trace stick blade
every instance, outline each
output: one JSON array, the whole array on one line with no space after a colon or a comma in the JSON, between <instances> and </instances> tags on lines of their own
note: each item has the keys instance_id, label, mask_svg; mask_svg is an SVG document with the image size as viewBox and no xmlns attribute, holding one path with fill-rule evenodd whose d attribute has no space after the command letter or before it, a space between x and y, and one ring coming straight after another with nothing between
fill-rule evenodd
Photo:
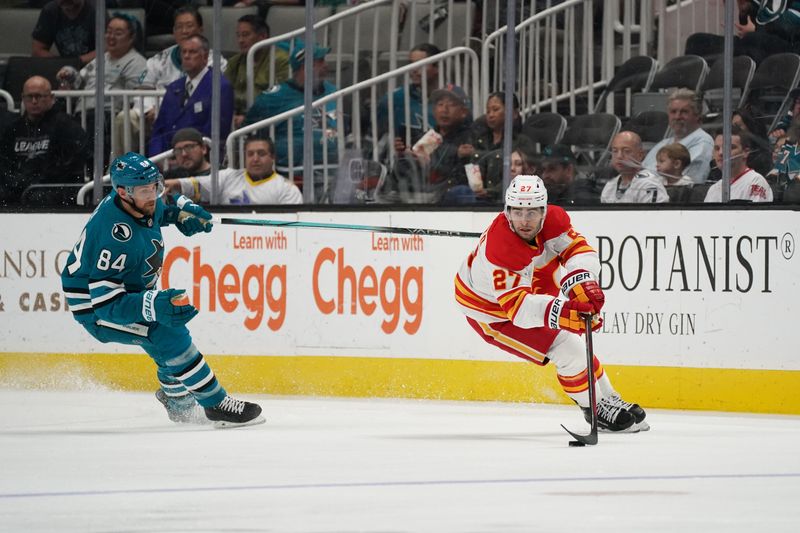
<instances>
[{"instance_id":1,"label":"stick blade","mask_svg":"<svg viewBox=\"0 0 800 533\"><path fill-rule=\"evenodd\" d=\"M596 445L598 442L598 436L596 431L592 431L587 435L583 435L577 434L571 431L562 424L561 427L568 433L577 441L585 445Z\"/></svg>"}]
</instances>

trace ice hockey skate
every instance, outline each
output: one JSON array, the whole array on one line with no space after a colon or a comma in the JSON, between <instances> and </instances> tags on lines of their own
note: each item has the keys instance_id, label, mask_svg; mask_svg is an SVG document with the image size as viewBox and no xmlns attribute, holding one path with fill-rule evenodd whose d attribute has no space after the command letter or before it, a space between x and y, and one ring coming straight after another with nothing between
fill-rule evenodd
<instances>
[{"instance_id":1,"label":"ice hockey skate","mask_svg":"<svg viewBox=\"0 0 800 533\"><path fill-rule=\"evenodd\" d=\"M599 400L597 404L597 417L598 429L603 432L628 433L648 430L649 426L644 420L646 415L643 409L636 404L632 404L625 402L618 396L608 396ZM591 413L589 408L582 408L586 421L591 423Z\"/></svg>"},{"instance_id":2,"label":"ice hockey skate","mask_svg":"<svg viewBox=\"0 0 800 533\"><path fill-rule=\"evenodd\" d=\"M208 424L208 420L199 409L199 406L193 397L189 395L177 398L168 397L162 389L158 389L155 394L156 398L165 408L170 420L176 423Z\"/></svg>"},{"instance_id":3,"label":"ice hockey skate","mask_svg":"<svg viewBox=\"0 0 800 533\"><path fill-rule=\"evenodd\" d=\"M262 410L260 406L254 403L238 400L230 396L226 396L223 401L213 407L208 407L204 408L206 416L213 423L216 428L228 428L261 424L265 422L265 418L261 414Z\"/></svg>"}]
</instances>

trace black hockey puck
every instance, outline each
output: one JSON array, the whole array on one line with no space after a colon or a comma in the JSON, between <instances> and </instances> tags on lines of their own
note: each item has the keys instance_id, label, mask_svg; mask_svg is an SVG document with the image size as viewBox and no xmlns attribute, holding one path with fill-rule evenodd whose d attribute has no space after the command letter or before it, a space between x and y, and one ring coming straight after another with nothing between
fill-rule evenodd
<instances>
[{"instance_id":1,"label":"black hockey puck","mask_svg":"<svg viewBox=\"0 0 800 533\"><path fill-rule=\"evenodd\" d=\"M569 441L569 446L572 447L584 447L585 445L586 444L580 441L574 440L573 441Z\"/></svg>"}]
</instances>

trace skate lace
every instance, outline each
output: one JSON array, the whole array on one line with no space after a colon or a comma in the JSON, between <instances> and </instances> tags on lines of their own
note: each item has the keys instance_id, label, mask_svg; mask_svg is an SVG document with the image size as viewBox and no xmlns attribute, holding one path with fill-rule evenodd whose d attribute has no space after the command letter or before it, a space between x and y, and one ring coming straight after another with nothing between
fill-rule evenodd
<instances>
[{"instance_id":1,"label":"skate lace","mask_svg":"<svg viewBox=\"0 0 800 533\"><path fill-rule=\"evenodd\" d=\"M612 423L615 422L620 412L624 410L626 402L622 401L619 397L612 396L600 400L597 405L597 410L598 416Z\"/></svg>"},{"instance_id":2,"label":"skate lace","mask_svg":"<svg viewBox=\"0 0 800 533\"><path fill-rule=\"evenodd\" d=\"M633 404L629 402L627 402L623 400L618 396L614 396L615 399L622 409L626 410L630 410L633 406Z\"/></svg>"},{"instance_id":3,"label":"skate lace","mask_svg":"<svg viewBox=\"0 0 800 533\"><path fill-rule=\"evenodd\" d=\"M219 404L218 409L224 411L230 412L231 413L242 414L245 407L245 402L241 400L238 400L230 396L226 396L224 400Z\"/></svg>"}]
</instances>

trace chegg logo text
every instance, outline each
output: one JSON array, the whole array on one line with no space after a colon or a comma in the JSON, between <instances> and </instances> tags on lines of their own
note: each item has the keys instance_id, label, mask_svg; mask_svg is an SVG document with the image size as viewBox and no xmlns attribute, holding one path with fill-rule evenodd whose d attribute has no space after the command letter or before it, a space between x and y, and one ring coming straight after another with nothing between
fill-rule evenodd
<instances>
[{"instance_id":1,"label":"chegg logo text","mask_svg":"<svg viewBox=\"0 0 800 533\"><path fill-rule=\"evenodd\" d=\"M410 318L403 323L403 330L412 335L418 331L422 318L423 290L423 267L408 267L404 273L400 266L387 266L380 273L368 264L359 272L345 262L344 249L334 250L326 247L319 251L314 263L313 274L313 295L316 306L323 314L344 314L345 303L349 301L349 313L355 315L360 311L369 316L374 313L379 303L386 318L381 323L381 329L388 334L393 333L397 327L403 312ZM336 284L321 282L320 278L331 279L331 273Z\"/></svg>"},{"instance_id":2,"label":"chegg logo text","mask_svg":"<svg viewBox=\"0 0 800 533\"><path fill-rule=\"evenodd\" d=\"M163 287L171 287L169 279L171 269L180 261L188 263L191 258L192 280L192 304L201 311L204 309L201 294L207 293L208 311L215 312L218 303L223 312L230 313L235 311L241 303L251 314L243 322L247 329L255 330L261 325L265 312L265 303L271 313L265 324L275 332L282 326L286 315L286 265L273 265L267 269L265 265L250 264L241 272L235 265L225 264L217 272L212 265L202 263L200 247L194 247L191 252L187 248L178 246L170 250L164 259L162 275Z\"/></svg>"}]
</instances>

